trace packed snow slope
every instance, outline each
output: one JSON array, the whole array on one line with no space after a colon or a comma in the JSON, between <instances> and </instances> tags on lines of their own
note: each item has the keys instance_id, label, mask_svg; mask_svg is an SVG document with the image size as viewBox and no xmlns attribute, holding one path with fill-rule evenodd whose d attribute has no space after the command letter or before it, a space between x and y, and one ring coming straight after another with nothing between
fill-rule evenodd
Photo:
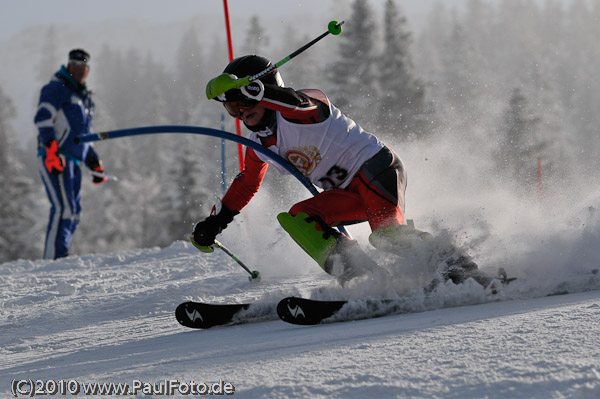
<instances>
[{"instance_id":1,"label":"packed snow slope","mask_svg":"<svg viewBox=\"0 0 600 399\"><path fill-rule=\"evenodd\" d=\"M600 276L595 269L599 228L592 214L584 226L576 225L562 241L549 238L540 244L544 251L532 245L521 256L506 254L498 261L488 258L487 270L501 265L520 279L492 294L471 281L461 285L444 284L427 297L415 287L427 266L427 256L419 252L402 259L365 249L394 276L383 281L367 278L342 287L312 263L278 230L267 251L253 251L226 235L223 240L263 275L261 282L248 282L246 272L220 251L205 255L181 240L164 249L155 248L73 257L55 261L16 261L0 265L0 397L13 397L13 387L27 394L27 380L52 390L53 383L62 384L120 383L139 386L134 395L160 397L161 385L195 382L195 388L225 389L238 398L530 398L600 398ZM254 301L273 308L279 299L291 295L320 298L406 297L406 313L381 318L304 327L281 323L273 312L265 321L203 330L188 330L175 321L174 308L187 299L217 303ZM441 232L436 243L451 239ZM182 396L178 388L171 391L174 396Z\"/></svg>"}]
</instances>

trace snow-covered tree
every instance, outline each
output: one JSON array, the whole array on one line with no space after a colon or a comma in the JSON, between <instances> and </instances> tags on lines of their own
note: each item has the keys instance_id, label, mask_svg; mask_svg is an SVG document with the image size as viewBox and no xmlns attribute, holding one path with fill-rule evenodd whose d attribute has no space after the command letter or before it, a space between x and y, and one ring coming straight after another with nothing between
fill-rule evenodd
<instances>
[{"instance_id":1,"label":"snow-covered tree","mask_svg":"<svg viewBox=\"0 0 600 399\"><path fill-rule=\"evenodd\" d=\"M485 78L480 75L481 71L477 68L480 55L470 43L465 27L456 21L442 51L443 68L440 82L443 95L443 107L445 111L446 121L451 120L455 123L471 125L481 117L480 107L484 105L481 101L481 95L483 88L486 83Z\"/></svg>"},{"instance_id":2,"label":"snow-covered tree","mask_svg":"<svg viewBox=\"0 0 600 399\"><path fill-rule=\"evenodd\" d=\"M537 160L543 148L543 144L537 140L537 130L540 124L540 118L536 115L532 114L532 110L527 99L519 88L515 88L511 94L508 106L505 111L499 134L500 139L496 158L497 168L504 177L515 183L520 190L527 192L533 187L537 187Z\"/></svg>"},{"instance_id":3,"label":"snow-covered tree","mask_svg":"<svg viewBox=\"0 0 600 399\"><path fill-rule=\"evenodd\" d=\"M205 87L207 79L205 75L205 62L201 44L195 29L191 28L183 35L177 51L175 68L176 74L173 80L177 83L173 86L177 90L178 96L174 99L178 105L178 114L171 117L177 121L184 124L195 123L198 118L198 113L203 108L199 105L205 98Z\"/></svg>"},{"instance_id":4,"label":"snow-covered tree","mask_svg":"<svg viewBox=\"0 0 600 399\"><path fill-rule=\"evenodd\" d=\"M313 46L310 50L305 52L300 56L287 63L281 68L280 72L286 86L292 87L296 89L319 88L322 90L327 90L323 85L324 75L322 72L322 64L323 55L327 55L320 46ZM291 29L283 31L282 44L276 54L288 54L309 42L312 38L306 34L298 38L296 30ZM327 44L324 40L318 44ZM279 60L272 60L273 63Z\"/></svg>"},{"instance_id":5,"label":"snow-covered tree","mask_svg":"<svg viewBox=\"0 0 600 399\"><path fill-rule=\"evenodd\" d=\"M249 24L250 24L247 30L244 43L242 47L242 55L251 54L255 54L263 56L266 56L269 43L269 39L261 23L260 19L256 14L250 18Z\"/></svg>"},{"instance_id":6,"label":"snow-covered tree","mask_svg":"<svg viewBox=\"0 0 600 399\"><path fill-rule=\"evenodd\" d=\"M67 54L63 54L63 58L59 59L57 56L57 35L55 26L49 26L47 29L43 39L43 44L40 53L41 57L39 65L36 69L40 83L46 84L50 78L59 68L61 64L66 64L67 60Z\"/></svg>"},{"instance_id":7,"label":"snow-covered tree","mask_svg":"<svg viewBox=\"0 0 600 399\"><path fill-rule=\"evenodd\" d=\"M14 134L11 128L11 121L17 115L11 99L6 95L0 86L0 144L0 183L2 190L0 197L0 224L2 228L2 234L0 234L0 262L29 257L40 252L36 248L37 242L32 237L33 229L36 225L35 216L32 211L35 202L32 197L41 193L35 189L33 180L24 176L21 160L23 156L22 151L16 142Z\"/></svg>"},{"instance_id":8,"label":"snow-covered tree","mask_svg":"<svg viewBox=\"0 0 600 399\"><path fill-rule=\"evenodd\" d=\"M442 68L442 54L440 50L444 45L451 28L451 20L445 3L439 0L433 4L426 21L426 27L422 29L417 38L414 57L415 63L415 67L424 79L435 89L435 84L439 81Z\"/></svg>"},{"instance_id":9,"label":"snow-covered tree","mask_svg":"<svg viewBox=\"0 0 600 399\"><path fill-rule=\"evenodd\" d=\"M422 137L428 127L428 116L426 111L424 82L415 77L411 52L412 36L407 27L408 21L398 8L394 0L388 0L385 5L384 20L384 50L379 63L379 79L381 90L381 98L378 104L380 108L379 119L380 129L384 132L393 134L402 138L409 138Z\"/></svg>"},{"instance_id":10,"label":"snow-covered tree","mask_svg":"<svg viewBox=\"0 0 600 399\"><path fill-rule=\"evenodd\" d=\"M178 239L187 239L192 230L193 224L209 214L210 208L214 203L216 197L220 192L219 181L221 169L219 157L214 156L220 153L215 147L219 146L219 141L213 138L194 136L186 136L181 138L185 144L179 156L173 164L170 172L171 188L168 192L170 199L171 208L163 211L169 214L168 226L169 233L168 242Z\"/></svg>"},{"instance_id":11,"label":"snow-covered tree","mask_svg":"<svg viewBox=\"0 0 600 399\"><path fill-rule=\"evenodd\" d=\"M376 126L376 120L372 116L372 107L377 101L377 91L375 85L377 55L375 45L375 33L376 23L373 12L367 0L355 0L352 4L352 14L343 28L344 32L339 38L338 52L334 62L329 65L327 71L331 86L329 95L336 106L367 129Z\"/></svg>"},{"instance_id":12,"label":"snow-covered tree","mask_svg":"<svg viewBox=\"0 0 600 399\"><path fill-rule=\"evenodd\" d=\"M560 47L560 52L555 54L557 74L556 79L556 84L563 99L564 108L569 110L568 121L575 129L574 134L579 143L580 151L579 157L581 163L591 170L597 169L600 165L600 161L597 155L600 150L600 136L597 131L600 124L600 83L597 77L600 64L600 50L596 44L600 35L600 29L598 21L600 14L600 2L596 0L592 1L573 0L569 5L565 13L565 22L561 37L564 44Z\"/></svg>"}]
</instances>

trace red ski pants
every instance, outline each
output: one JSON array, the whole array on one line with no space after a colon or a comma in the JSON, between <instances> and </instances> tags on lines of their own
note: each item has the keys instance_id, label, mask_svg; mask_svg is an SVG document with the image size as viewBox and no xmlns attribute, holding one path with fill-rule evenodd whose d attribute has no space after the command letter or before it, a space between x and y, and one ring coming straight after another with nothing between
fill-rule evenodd
<instances>
[{"instance_id":1,"label":"red ski pants","mask_svg":"<svg viewBox=\"0 0 600 399\"><path fill-rule=\"evenodd\" d=\"M318 216L329 226L342 225L368 221L372 231L392 225L404 225L405 194L407 177L403 162L395 153L385 146L379 153L364 163L349 185L345 189L337 188L322 192L311 198L296 204L288 211L295 216L302 211L310 216Z\"/></svg>"}]
</instances>

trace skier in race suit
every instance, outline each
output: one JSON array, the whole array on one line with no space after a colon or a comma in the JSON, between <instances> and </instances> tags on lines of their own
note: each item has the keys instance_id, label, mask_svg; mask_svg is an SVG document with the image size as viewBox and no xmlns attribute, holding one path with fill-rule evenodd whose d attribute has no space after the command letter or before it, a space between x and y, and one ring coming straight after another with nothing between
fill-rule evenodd
<instances>
[{"instance_id":1,"label":"skier in race suit","mask_svg":"<svg viewBox=\"0 0 600 399\"><path fill-rule=\"evenodd\" d=\"M34 121L38 129L38 149L39 171L51 205L44 250L44 259L55 259L67 256L71 240L78 224L81 207L80 201L81 175L80 162L84 162L87 167L100 175L94 175L93 184L100 184L106 180L100 159L90 143L75 144L74 137L89 134L91 130L94 107L90 92L86 86L85 81L89 72L89 54L80 48L70 51L67 67L62 66L41 90L38 106Z\"/></svg>"},{"instance_id":2,"label":"skier in race suit","mask_svg":"<svg viewBox=\"0 0 600 399\"><path fill-rule=\"evenodd\" d=\"M323 189L318 195L293 205L289 211L278 215L279 223L303 249L327 272L345 281L361 273L359 269L371 261L365 257L357 243L332 227L367 221L372 231L369 240L375 247L385 249L402 246L414 239L428 239L430 235L405 224L405 194L407 179L406 169L401 159L375 136L367 132L333 105L324 93L318 90L295 90L285 86L277 69L239 89L228 89L227 82L216 100L221 102L232 117L240 119L251 132L250 139L273 151L286 159L315 185ZM200 250L211 251L215 239L257 192L265 175L270 159L248 147L245 153L245 169L237 176L220 202L214 206L210 216L195 225L191 240ZM247 55L233 60L223 71L230 76L230 81L259 73L272 64L261 56ZM214 78L208 86L221 84Z\"/></svg>"}]
</instances>

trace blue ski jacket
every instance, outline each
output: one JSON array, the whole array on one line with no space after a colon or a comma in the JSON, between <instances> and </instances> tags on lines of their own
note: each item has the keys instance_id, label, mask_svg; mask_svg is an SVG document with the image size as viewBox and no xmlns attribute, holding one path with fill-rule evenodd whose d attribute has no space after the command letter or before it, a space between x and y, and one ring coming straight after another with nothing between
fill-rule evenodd
<instances>
[{"instance_id":1,"label":"blue ski jacket","mask_svg":"<svg viewBox=\"0 0 600 399\"><path fill-rule=\"evenodd\" d=\"M59 152L67 158L78 162L83 160L87 166L92 165L98 161L98 155L89 143L81 143L75 144L74 137L91 133L92 122L94 111L94 103L91 97L91 93L86 86L75 81L67 72L64 65L42 89L34 122L38 129L38 154L45 155L45 146L52 140L57 140Z\"/></svg>"}]
</instances>

